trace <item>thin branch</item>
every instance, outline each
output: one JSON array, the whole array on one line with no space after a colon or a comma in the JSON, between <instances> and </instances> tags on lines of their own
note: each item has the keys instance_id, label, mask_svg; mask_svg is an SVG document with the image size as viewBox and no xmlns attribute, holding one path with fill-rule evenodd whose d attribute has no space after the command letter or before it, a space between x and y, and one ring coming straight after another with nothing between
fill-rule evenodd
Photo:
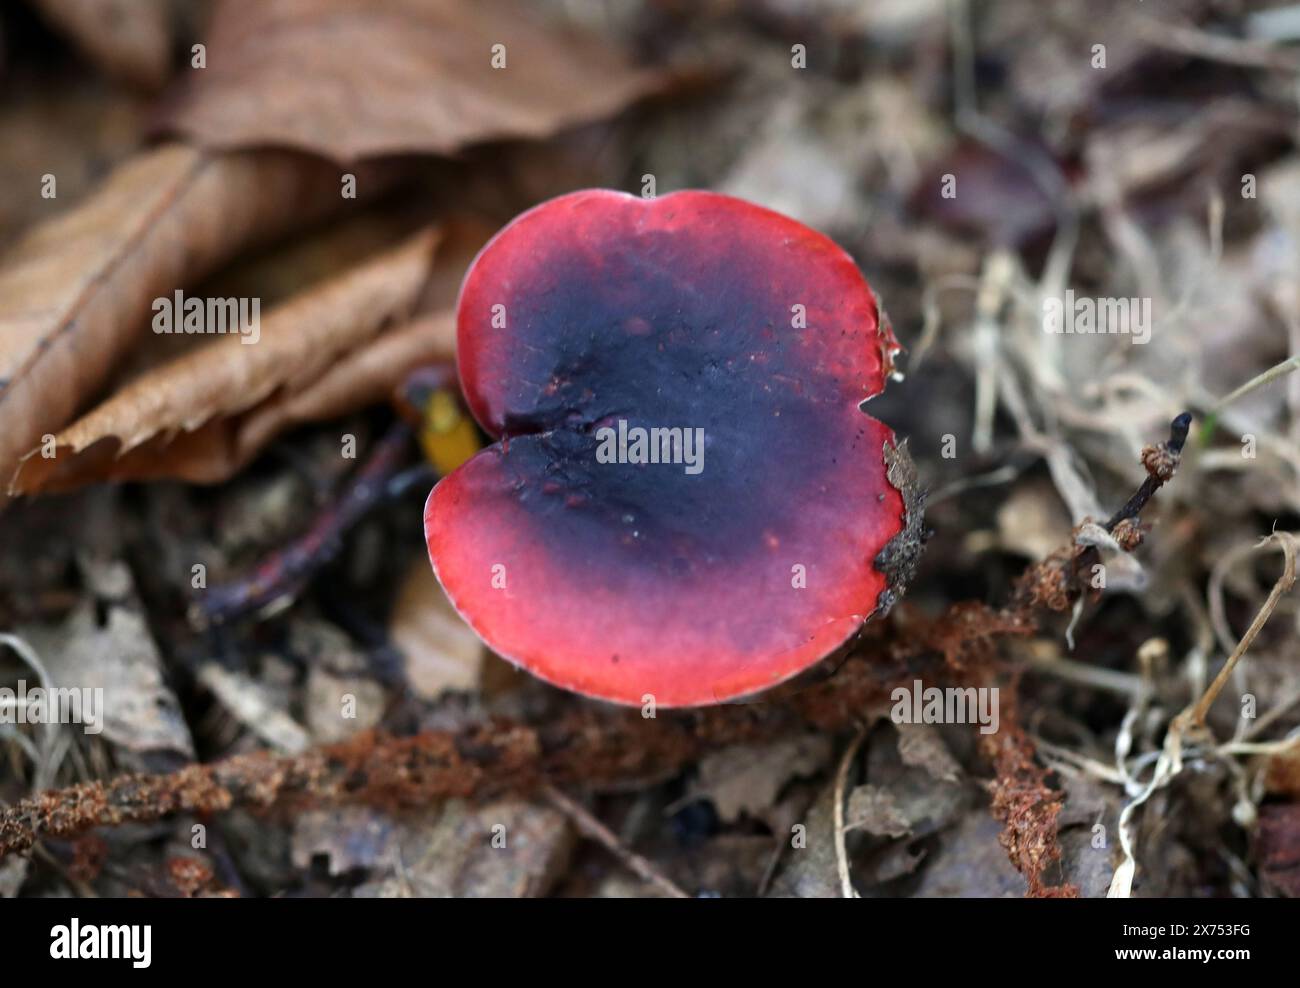
<instances>
[{"instance_id":1,"label":"thin branch","mask_svg":"<svg viewBox=\"0 0 1300 988\"><path fill-rule=\"evenodd\" d=\"M397 471L410 449L411 429L399 421L382 437L338 496L317 515L304 533L288 545L272 554L245 577L203 591L191 608L195 623L201 626L221 624L264 610L299 593L312 576L336 555L346 534L369 512L391 496L393 482L402 480Z\"/></svg>"},{"instance_id":2,"label":"thin branch","mask_svg":"<svg viewBox=\"0 0 1300 988\"><path fill-rule=\"evenodd\" d=\"M853 761L866 737L867 727L862 727L857 733L846 749L839 763L835 778L833 797L833 822L837 868L842 894L846 898L858 898L858 894L852 884L848 862L844 814L847 779Z\"/></svg>"},{"instance_id":3,"label":"thin branch","mask_svg":"<svg viewBox=\"0 0 1300 988\"><path fill-rule=\"evenodd\" d=\"M1148 475L1138 490L1105 524L1106 529L1113 534L1120 522L1137 516L1157 490L1175 474L1191 423L1191 413L1183 412L1171 422L1169 439L1158 446L1144 448L1142 460L1148 471Z\"/></svg>"},{"instance_id":4,"label":"thin branch","mask_svg":"<svg viewBox=\"0 0 1300 988\"><path fill-rule=\"evenodd\" d=\"M687 899L691 897L661 872L648 860L625 846L614 833L581 805L553 786L549 785L543 787L543 793L552 804L567 816L580 832L601 844L635 874L671 898Z\"/></svg>"},{"instance_id":5,"label":"thin branch","mask_svg":"<svg viewBox=\"0 0 1300 988\"><path fill-rule=\"evenodd\" d=\"M1260 545L1275 539L1279 542L1285 557L1284 571L1277 581L1249 627L1207 690L1193 706L1179 715L1178 720L1192 727L1204 728L1209 709L1226 684L1238 662L1246 653L1276 608L1282 596L1291 590L1296 580L1296 538L1289 533L1279 531Z\"/></svg>"}]
</instances>

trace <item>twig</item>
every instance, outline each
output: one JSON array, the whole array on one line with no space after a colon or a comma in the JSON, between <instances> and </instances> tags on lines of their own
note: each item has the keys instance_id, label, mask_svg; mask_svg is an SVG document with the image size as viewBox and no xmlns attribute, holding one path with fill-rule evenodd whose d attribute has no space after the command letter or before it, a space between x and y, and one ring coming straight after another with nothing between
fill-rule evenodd
<instances>
[{"instance_id":1,"label":"twig","mask_svg":"<svg viewBox=\"0 0 1300 988\"><path fill-rule=\"evenodd\" d=\"M1042 673L1056 676L1062 679L1128 697L1136 696L1142 687L1140 679L1135 675L1065 658L1059 655L1043 656L1030 651L1028 661L1031 668Z\"/></svg>"},{"instance_id":2,"label":"twig","mask_svg":"<svg viewBox=\"0 0 1300 988\"><path fill-rule=\"evenodd\" d=\"M1080 576L1101 558L1097 544L1083 544L1076 530L1076 539L1026 570L1018 580L1008 611L1023 610L1029 612L1041 604L1055 611L1068 611L1089 589ZM1190 413L1184 412L1171 422L1169 439L1165 442L1143 448L1141 457L1148 474L1139 488L1105 524L1105 531L1122 550L1132 551L1142 540L1139 516L1158 489L1176 473L1191 421Z\"/></svg>"},{"instance_id":3,"label":"twig","mask_svg":"<svg viewBox=\"0 0 1300 988\"><path fill-rule=\"evenodd\" d=\"M937 340L942 321L942 317L938 300L938 293L951 289L963 289L978 293L980 281L972 276L961 274L953 274L940 277L927 283L922 294L921 303L923 314L923 325L916 344L912 349L909 370L913 374L919 371L929 351Z\"/></svg>"},{"instance_id":4,"label":"twig","mask_svg":"<svg viewBox=\"0 0 1300 988\"><path fill-rule=\"evenodd\" d=\"M444 361L418 367L407 374L393 394L393 404L403 419L390 427L340 493L317 515L306 532L262 562L249 576L204 592L191 608L195 624L201 627L228 622L291 599L338 551L346 534L367 514L382 502L402 496L412 486L430 487L440 471L446 473L460 462L447 459L455 451L463 455L467 443L473 448L472 427L457 408L448 423L430 421L442 393L456 381L455 364ZM413 430L417 431L430 462L400 469L409 449ZM463 438L447 447L437 438L444 428Z\"/></svg>"},{"instance_id":5,"label":"twig","mask_svg":"<svg viewBox=\"0 0 1300 988\"><path fill-rule=\"evenodd\" d=\"M1140 793L1122 808L1117 824L1123 858L1113 874L1111 883L1107 893L1107 898L1128 898L1131 894L1132 884L1136 871L1136 858L1131 823L1132 817L1157 789L1163 787L1182 770L1182 732L1172 725L1166 737L1165 746L1155 763L1150 780Z\"/></svg>"},{"instance_id":6,"label":"twig","mask_svg":"<svg viewBox=\"0 0 1300 988\"><path fill-rule=\"evenodd\" d=\"M317 515L306 532L257 566L249 576L203 591L191 610L197 623L202 626L225 623L264 609L281 600L297 594L311 577L336 554L344 536L361 518L390 495L391 483L410 446L410 428L398 421L380 440L340 495Z\"/></svg>"},{"instance_id":7,"label":"twig","mask_svg":"<svg viewBox=\"0 0 1300 988\"><path fill-rule=\"evenodd\" d=\"M549 783L542 790L547 799L570 819L573 824L585 835L601 844L638 876L672 898L686 899L691 897L661 872L648 860L625 846L614 833L582 806Z\"/></svg>"},{"instance_id":8,"label":"twig","mask_svg":"<svg viewBox=\"0 0 1300 988\"><path fill-rule=\"evenodd\" d=\"M1069 772L1077 775L1081 774L1118 785L1124 785L1124 778L1120 771L1114 767L1070 749L1053 743L1039 736L1033 736L1034 743L1047 762L1057 773Z\"/></svg>"},{"instance_id":9,"label":"twig","mask_svg":"<svg viewBox=\"0 0 1300 988\"><path fill-rule=\"evenodd\" d=\"M1274 539L1278 540L1285 557L1284 571L1277 581L1249 627L1209 687L1194 705L1180 714L1177 720L1192 728L1204 728L1209 709L1230 677L1234 668L1247 651L1274 611L1282 596L1291 590L1296 580L1296 538L1289 533L1278 532L1259 544L1263 545Z\"/></svg>"},{"instance_id":10,"label":"twig","mask_svg":"<svg viewBox=\"0 0 1300 988\"><path fill-rule=\"evenodd\" d=\"M1143 449L1142 461L1148 472L1148 476L1130 499L1105 523L1105 528L1113 534L1120 522L1137 517L1155 492L1175 474L1191 423L1191 413L1183 412L1171 422L1169 439L1160 445Z\"/></svg>"},{"instance_id":11,"label":"twig","mask_svg":"<svg viewBox=\"0 0 1300 988\"><path fill-rule=\"evenodd\" d=\"M1206 32L1195 27L1146 16L1133 16L1130 26L1144 42L1171 51L1238 66L1290 73L1300 72L1300 62L1291 51L1261 41L1245 40Z\"/></svg>"},{"instance_id":12,"label":"twig","mask_svg":"<svg viewBox=\"0 0 1300 988\"><path fill-rule=\"evenodd\" d=\"M850 768L866 736L867 728L862 726L847 747L839 763L835 778L833 798L833 822L837 868L843 898L859 898L858 894L852 884L848 862L844 815L845 792Z\"/></svg>"},{"instance_id":13,"label":"twig","mask_svg":"<svg viewBox=\"0 0 1300 988\"><path fill-rule=\"evenodd\" d=\"M1209 575L1205 594L1208 618L1214 641L1225 655L1232 653L1237 641L1228 620L1225 596L1225 585L1228 573L1242 560L1249 557L1258 547L1255 543L1245 543L1233 547L1223 553L1212 565Z\"/></svg>"},{"instance_id":14,"label":"twig","mask_svg":"<svg viewBox=\"0 0 1300 988\"><path fill-rule=\"evenodd\" d=\"M1001 323L1000 319L1015 273L1015 260L1007 250L998 250L991 254L982 271L975 304L975 314L972 337L976 368L976 391L972 447L978 453L985 453L991 448L993 427L997 404Z\"/></svg>"},{"instance_id":15,"label":"twig","mask_svg":"<svg viewBox=\"0 0 1300 988\"><path fill-rule=\"evenodd\" d=\"M1300 354L1295 354L1290 357L1272 366L1249 380L1215 402L1208 415L1202 433L1202 442L1207 441L1222 411L1229 405L1246 395L1300 369Z\"/></svg>"}]
</instances>

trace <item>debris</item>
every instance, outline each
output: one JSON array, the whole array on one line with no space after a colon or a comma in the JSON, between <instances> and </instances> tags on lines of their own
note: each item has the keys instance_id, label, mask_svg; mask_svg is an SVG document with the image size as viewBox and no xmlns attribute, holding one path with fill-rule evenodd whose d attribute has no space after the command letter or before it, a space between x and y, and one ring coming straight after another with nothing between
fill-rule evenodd
<instances>
[{"instance_id":1,"label":"debris","mask_svg":"<svg viewBox=\"0 0 1300 988\"><path fill-rule=\"evenodd\" d=\"M661 88L667 80L661 72L633 68L615 47L577 33L552 30L525 5L501 0L455 0L434 4L411 0L393 0L381 11L358 8L345 0L311 0L294 4L288 11L253 0L219 0L208 35L207 44L223 55L191 78L172 108L170 127L209 148L279 146L318 153L348 164L364 157L419 152L451 154L467 146L491 140L547 137L565 128L614 114L635 100ZM322 92L365 92L365 100L323 99ZM437 92L437 100L412 96Z\"/></svg>"},{"instance_id":2,"label":"debris","mask_svg":"<svg viewBox=\"0 0 1300 988\"><path fill-rule=\"evenodd\" d=\"M734 822L744 815L762 819L773 807L781 790L792 778L811 775L823 767L830 758L831 748L827 738L820 735L809 735L758 745L741 745L725 748L701 759L697 776L690 784L688 799L709 798L723 822Z\"/></svg>"}]
</instances>

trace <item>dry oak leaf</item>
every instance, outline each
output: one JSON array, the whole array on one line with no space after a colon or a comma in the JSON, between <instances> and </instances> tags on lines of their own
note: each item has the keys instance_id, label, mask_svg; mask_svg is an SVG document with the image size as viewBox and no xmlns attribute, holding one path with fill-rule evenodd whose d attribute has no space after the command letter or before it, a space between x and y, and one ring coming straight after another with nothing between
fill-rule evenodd
<instances>
[{"instance_id":1,"label":"dry oak leaf","mask_svg":"<svg viewBox=\"0 0 1300 988\"><path fill-rule=\"evenodd\" d=\"M622 54L603 40L546 25L532 9L508 0L389 0L382 4L360 4L352 0L220 0L207 36L208 66L190 74L163 118L163 125L211 148L286 146L320 153L341 161L394 153L451 153L470 144L499 139L548 137L567 127L610 116L666 83L666 73L632 67Z\"/></svg>"},{"instance_id":2,"label":"dry oak leaf","mask_svg":"<svg viewBox=\"0 0 1300 988\"><path fill-rule=\"evenodd\" d=\"M234 465L242 465L277 436L296 425L334 419L361 408L384 401L414 368L455 359L455 325L453 312L445 312L432 315L422 315L381 335L372 342L347 354L301 391L280 393L250 411L237 425L237 432L229 447Z\"/></svg>"},{"instance_id":3,"label":"dry oak leaf","mask_svg":"<svg viewBox=\"0 0 1300 988\"><path fill-rule=\"evenodd\" d=\"M247 245L274 236L339 206L337 168L302 155L280 152L254 152L215 156L173 144L145 153L121 166L88 201L28 232L0 258L0 483L10 480L21 457L37 446L44 435L63 427L101 389L120 360L148 330L151 301L201 277Z\"/></svg>"},{"instance_id":4,"label":"dry oak leaf","mask_svg":"<svg viewBox=\"0 0 1300 988\"><path fill-rule=\"evenodd\" d=\"M145 372L55 437L55 456L47 458L38 448L25 457L11 489L16 493L60 490L95 481L172 477L196 483L220 482L237 470L258 451L241 432L240 416L269 400L288 401L325 379L332 379L336 363L370 344L391 322L404 320L430 274L437 233L428 229L365 264L293 296L261 320L257 343L246 343L238 332L219 336L172 361ZM255 432L256 441L266 441L273 433L263 422Z\"/></svg>"}]
</instances>

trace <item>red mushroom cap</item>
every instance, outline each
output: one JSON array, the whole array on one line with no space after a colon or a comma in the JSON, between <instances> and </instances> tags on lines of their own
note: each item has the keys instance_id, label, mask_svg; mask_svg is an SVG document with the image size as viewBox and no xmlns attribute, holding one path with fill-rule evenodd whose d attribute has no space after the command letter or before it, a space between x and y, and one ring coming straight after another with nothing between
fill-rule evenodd
<instances>
[{"instance_id":1,"label":"red mushroom cap","mask_svg":"<svg viewBox=\"0 0 1300 988\"><path fill-rule=\"evenodd\" d=\"M774 686L835 651L880 607L889 605L916 554L919 513L890 430L858 407L882 389L897 345L865 280L850 257L827 237L775 212L718 193L683 191L648 200L605 189L560 196L517 217L484 248L466 274L458 304L458 360L462 387L475 418L496 441L438 483L426 503L425 533L433 568L458 611L493 650L557 686L620 703L683 706L723 701Z\"/></svg>"}]
</instances>

